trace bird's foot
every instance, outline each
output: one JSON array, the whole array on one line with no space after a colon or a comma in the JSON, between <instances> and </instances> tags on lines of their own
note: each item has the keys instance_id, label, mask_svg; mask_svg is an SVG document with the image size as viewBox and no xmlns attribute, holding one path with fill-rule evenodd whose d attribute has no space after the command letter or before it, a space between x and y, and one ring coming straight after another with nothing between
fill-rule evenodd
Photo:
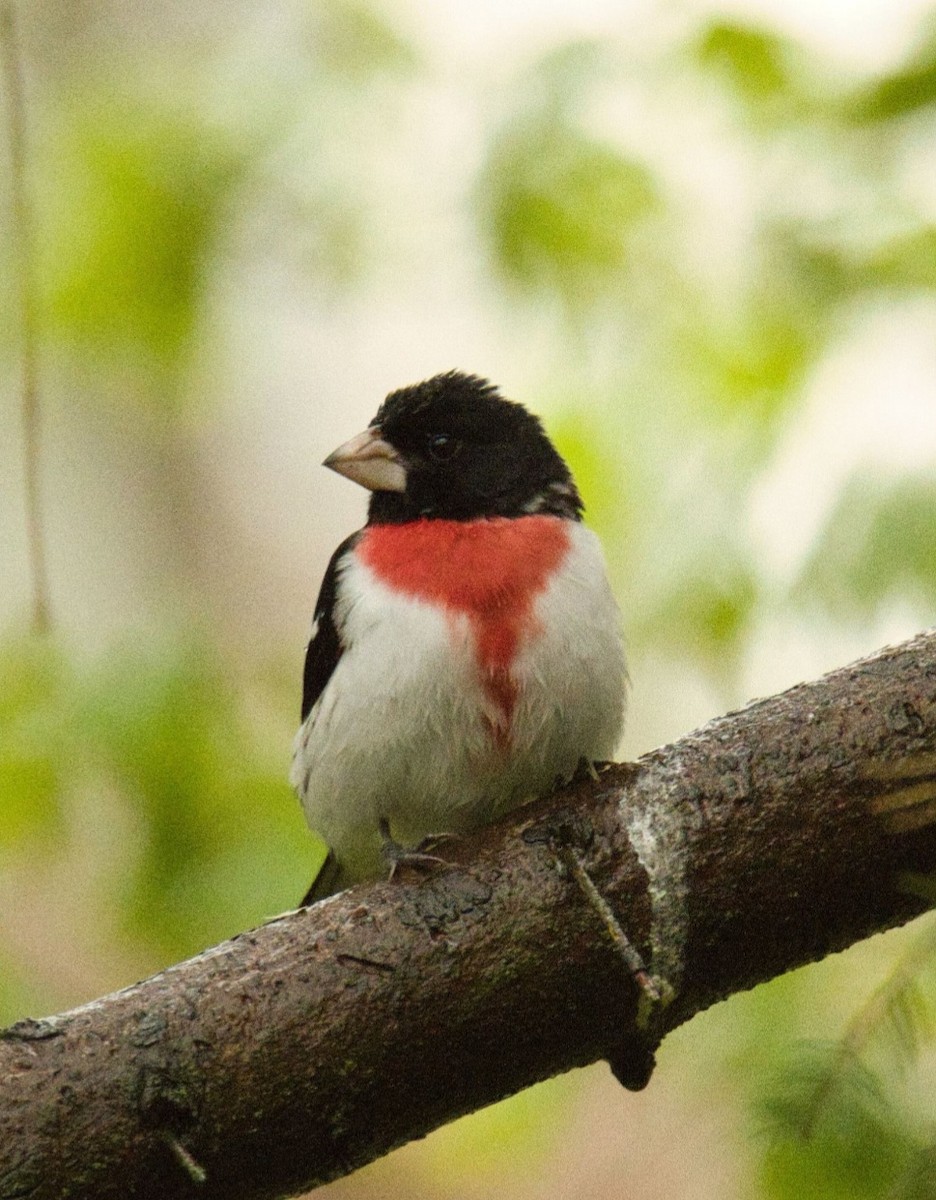
<instances>
[{"instance_id":1,"label":"bird's foot","mask_svg":"<svg viewBox=\"0 0 936 1200\"><path fill-rule=\"evenodd\" d=\"M583 755L579 759L577 764L571 775L557 775L552 788L553 792L569 787L588 782L598 781L600 777L600 772L612 764L592 760Z\"/></svg>"},{"instance_id":2,"label":"bird's foot","mask_svg":"<svg viewBox=\"0 0 936 1200\"><path fill-rule=\"evenodd\" d=\"M584 755L580 757L570 782L574 784L581 783L589 780L594 781L599 780L598 765Z\"/></svg>"},{"instance_id":3,"label":"bird's foot","mask_svg":"<svg viewBox=\"0 0 936 1200\"><path fill-rule=\"evenodd\" d=\"M451 865L446 860L429 852L445 841L458 840L458 835L447 833L427 835L415 847L409 848L402 845L393 838L390 831L389 822L386 818L381 818L378 827L381 837L381 853L389 865L389 879L393 879L400 868L413 868L423 871L429 871L441 866Z\"/></svg>"}]
</instances>

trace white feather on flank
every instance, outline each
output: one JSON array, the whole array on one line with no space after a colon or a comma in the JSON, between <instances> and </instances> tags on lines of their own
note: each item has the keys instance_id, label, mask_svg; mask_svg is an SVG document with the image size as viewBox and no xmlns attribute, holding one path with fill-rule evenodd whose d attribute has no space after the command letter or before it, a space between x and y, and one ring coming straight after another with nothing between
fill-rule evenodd
<instances>
[{"instance_id":1,"label":"white feather on flank","mask_svg":"<svg viewBox=\"0 0 936 1200\"><path fill-rule=\"evenodd\" d=\"M607 581L601 547L595 535L578 522L569 522L570 551L534 605L535 620L510 672L518 692L506 747L499 747L490 730L503 716L484 689L476 664L473 630L467 616L444 614L426 602L392 592L354 557L340 578L335 616L345 650L323 693L296 736L291 777L311 826L332 848L347 880L378 877L386 871L380 856L379 819L386 816L395 839L412 846L431 833L467 831L552 788L557 776L570 776L582 755L593 760L612 758L623 726L626 678L618 609Z\"/></svg>"}]
</instances>

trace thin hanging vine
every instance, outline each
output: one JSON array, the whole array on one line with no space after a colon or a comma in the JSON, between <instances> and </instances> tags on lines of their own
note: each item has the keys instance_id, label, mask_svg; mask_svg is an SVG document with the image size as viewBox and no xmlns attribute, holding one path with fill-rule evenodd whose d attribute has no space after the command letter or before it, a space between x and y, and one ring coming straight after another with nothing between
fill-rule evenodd
<instances>
[{"instance_id":1,"label":"thin hanging vine","mask_svg":"<svg viewBox=\"0 0 936 1200\"><path fill-rule=\"evenodd\" d=\"M13 235L21 327L21 366L26 528L31 582L31 622L35 633L47 632L51 624L45 538L40 499L41 438L38 372L38 306L36 288L32 214L28 193L28 165L25 90L14 0L8 0L0 6L0 56L7 100L7 115L10 155L10 184Z\"/></svg>"}]
</instances>

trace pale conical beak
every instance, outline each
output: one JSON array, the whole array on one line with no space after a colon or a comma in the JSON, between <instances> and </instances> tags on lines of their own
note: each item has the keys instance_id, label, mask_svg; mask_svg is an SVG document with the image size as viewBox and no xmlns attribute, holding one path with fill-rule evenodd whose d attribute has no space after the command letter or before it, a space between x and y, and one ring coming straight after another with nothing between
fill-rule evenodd
<instances>
[{"instance_id":1,"label":"pale conical beak","mask_svg":"<svg viewBox=\"0 0 936 1200\"><path fill-rule=\"evenodd\" d=\"M324 461L324 466L373 491L402 492L406 489L406 471L395 448L381 437L379 430L371 428L347 441L330 454Z\"/></svg>"}]
</instances>

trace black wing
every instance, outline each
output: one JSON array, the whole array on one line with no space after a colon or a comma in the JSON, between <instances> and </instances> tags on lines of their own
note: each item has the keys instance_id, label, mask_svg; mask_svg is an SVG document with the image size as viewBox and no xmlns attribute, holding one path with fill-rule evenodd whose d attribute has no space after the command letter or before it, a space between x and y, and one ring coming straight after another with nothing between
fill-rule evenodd
<instances>
[{"instance_id":1,"label":"black wing","mask_svg":"<svg viewBox=\"0 0 936 1200\"><path fill-rule=\"evenodd\" d=\"M334 619L334 612L339 571L347 555L353 548L360 536L359 531L343 541L332 556L325 573L315 607L313 627L314 632L306 651L303 679L303 693L301 719L304 721L322 693L338 662L344 649Z\"/></svg>"}]
</instances>

